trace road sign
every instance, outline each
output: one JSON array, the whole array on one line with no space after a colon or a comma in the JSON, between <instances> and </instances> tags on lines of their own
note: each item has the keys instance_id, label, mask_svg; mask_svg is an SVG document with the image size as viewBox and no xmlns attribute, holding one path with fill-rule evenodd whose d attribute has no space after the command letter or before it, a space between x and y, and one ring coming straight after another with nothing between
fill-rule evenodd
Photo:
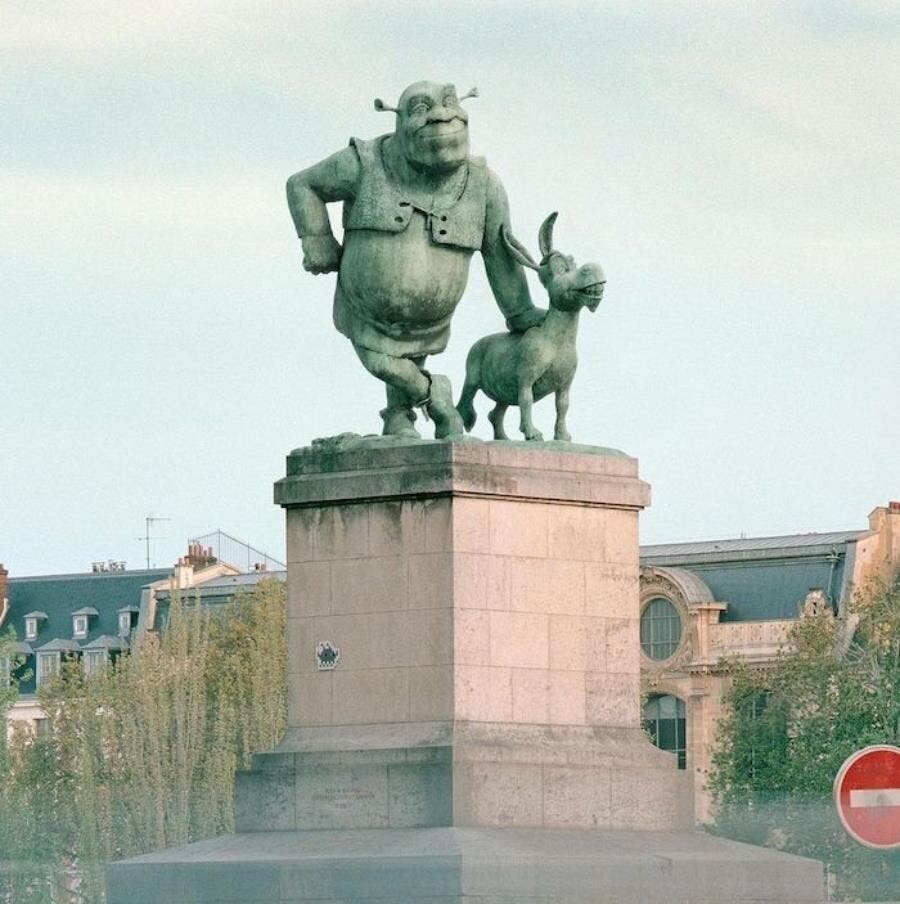
<instances>
[{"instance_id":1,"label":"road sign","mask_svg":"<svg viewBox=\"0 0 900 904\"><path fill-rule=\"evenodd\" d=\"M891 849L900 847L900 748L886 745L875 745L860 750L848 757L837 774L834 785L835 801L839 817L846 831L859 843L875 849Z\"/></svg>"}]
</instances>

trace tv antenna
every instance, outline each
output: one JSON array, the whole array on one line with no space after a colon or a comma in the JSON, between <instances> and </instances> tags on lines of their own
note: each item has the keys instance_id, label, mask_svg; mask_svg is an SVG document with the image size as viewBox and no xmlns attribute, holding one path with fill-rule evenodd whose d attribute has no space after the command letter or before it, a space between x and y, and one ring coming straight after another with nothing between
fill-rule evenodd
<instances>
[{"instance_id":1,"label":"tv antenna","mask_svg":"<svg viewBox=\"0 0 900 904\"><path fill-rule=\"evenodd\" d=\"M151 540L166 539L166 537L152 535L152 525L157 522L171 521L171 517L150 514L145 517L145 535L137 539L146 543L146 569L151 569L150 554L150 548Z\"/></svg>"}]
</instances>

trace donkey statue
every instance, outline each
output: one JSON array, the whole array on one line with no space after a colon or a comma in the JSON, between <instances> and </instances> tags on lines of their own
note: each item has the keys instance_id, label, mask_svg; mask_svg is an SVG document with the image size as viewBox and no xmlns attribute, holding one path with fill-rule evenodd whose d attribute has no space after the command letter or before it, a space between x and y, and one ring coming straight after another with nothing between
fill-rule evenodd
<instances>
[{"instance_id":1,"label":"donkey statue","mask_svg":"<svg viewBox=\"0 0 900 904\"><path fill-rule=\"evenodd\" d=\"M540 264L535 262L525 247L502 226L502 237L512 256L524 266L536 271L549 296L549 310L543 323L522 333L500 333L483 337L473 345L467 356L465 384L456 407L468 432L473 426L477 417L472 400L479 389L496 403L488 417L493 427L495 439L508 439L504 429L504 416L509 405L518 405L520 412L520 429L526 440L540 441L544 438L534 425L532 418L533 402L555 392L556 412L554 440L571 441L566 425L570 388L577 366L576 338L579 314L582 307L595 311L603 295L605 276L600 266L590 263L577 267L572 257L553 249L553 229L557 216L555 212L548 216L540 228L539 245L542 256Z\"/></svg>"}]
</instances>

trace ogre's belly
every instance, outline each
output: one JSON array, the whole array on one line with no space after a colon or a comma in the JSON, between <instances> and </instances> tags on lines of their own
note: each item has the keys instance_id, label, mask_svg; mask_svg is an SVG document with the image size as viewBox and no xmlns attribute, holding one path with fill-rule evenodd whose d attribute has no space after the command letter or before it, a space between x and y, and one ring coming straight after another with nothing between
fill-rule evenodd
<instances>
[{"instance_id":1,"label":"ogre's belly","mask_svg":"<svg viewBox=\"0 0 900 904\"><path fill-rule=\"evenodd\" d=\"M354 230L346 233L340 267L341 288L356 310L373 321L388 324L424 325L437 323L450 317L462 296L467 280L471 252L453 247L434 244L425 231L420 217L416 216L407 229L399 234L369 230Z\"/></svg>"}]
</instances>

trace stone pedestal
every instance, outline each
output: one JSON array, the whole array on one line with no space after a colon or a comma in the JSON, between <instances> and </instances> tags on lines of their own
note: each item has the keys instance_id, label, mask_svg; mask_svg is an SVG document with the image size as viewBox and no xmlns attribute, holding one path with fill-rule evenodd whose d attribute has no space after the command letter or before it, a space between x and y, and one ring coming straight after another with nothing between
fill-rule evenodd
<instances>
[{"instance_id":1,"label":"stone pedestal","mask_svg":"<svg viewBox=\"0 0 900 904\"><path fill-rule=\"evenodd\" d=\"M671 755L655 748L640 729L638 605L638 513L649 501L649 487L638 478L636 460L612 451L560 444L352 441L296 451L288 459L287 476L276 484L276 501L286 509L289 617L289 728L277 752L256 756L251 770L239 774L235 799L238 835L112 866L109 903L153 901L310 901L482 902L819 901L820 865L691 833L690 781ZM752 880L742 864L755 859L768 867ZM159 891L160 868L167 864L167 891Z\"/></svg>"}]
</instances>

